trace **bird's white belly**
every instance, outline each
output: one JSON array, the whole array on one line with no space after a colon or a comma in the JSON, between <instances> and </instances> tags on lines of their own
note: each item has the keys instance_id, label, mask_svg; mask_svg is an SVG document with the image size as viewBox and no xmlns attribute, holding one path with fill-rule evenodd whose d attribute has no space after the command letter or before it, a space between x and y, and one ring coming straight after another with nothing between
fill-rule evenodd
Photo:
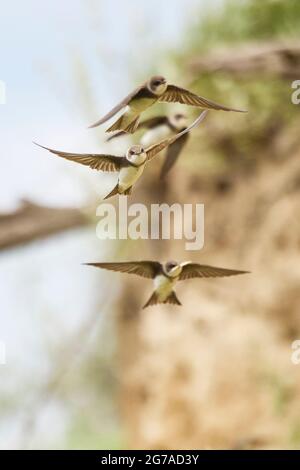
<instances>
[{"instance_id":1,"label":"bird's white belly","mask_svg":"<svg viewBox=\"0 0 300 470\"><path fill-rule=\"evenodd\" d=\"M159 300L163 301L169 296L172 291L175 281L169 278L164 275L158 275L154 280L155 292L157 293Z\"/></svg>"},{"instance_id":2,"label":"bird's white belly","mask_svg":"<svg viewBox=\"0 0 300 470\"><path fill-rule=\"evenodd\" d=\"M143 172L144 168L145 165L142 165L138 167L130 166L122 168L121 169L119 175L119 183L118 181L119 190L122 192L126 191L129 188L138 180Z\"/></svg>"},{"instance_id":3,"label":"bird's white belly","mask_svg":"<svg viewBox=\"0 0 300 470\"><path fill-rule=\"evenodd\" d=\"M156 127L158 128L148 130L143 136L140 142L143 146L147 147L160 141L171 136L172 132L168 126L164 125L160 126Z\"/></svg>"}]
</instances>

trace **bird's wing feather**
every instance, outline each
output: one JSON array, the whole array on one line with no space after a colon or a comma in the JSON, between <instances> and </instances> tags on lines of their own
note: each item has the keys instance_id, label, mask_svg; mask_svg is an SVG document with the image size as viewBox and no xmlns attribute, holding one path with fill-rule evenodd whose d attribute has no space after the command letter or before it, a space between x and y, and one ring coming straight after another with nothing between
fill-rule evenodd
<instances>
[{"instance_id":1,"label":"bird's wing feather","mask_svg":"<svg viewBox=\"0 0 300 470\"><path fill-rule=\"evenodd\" d=\"M148 129L152 129L158 126L169 123L168 122L168 117L163 115L159 116L158 116L146 119L142 121L141 122L138 127L138 129L142 129L143 128Z\"/></svg>"},{"instance_id":2,"label":"bird's wing feather","mask_svg":"<svg viewBox=\"0 0 300 470\"><path fill-rule=\"evenodd\" d=\"M108 113L93 124L89 126L89 128L93 128L98 126L104 123L114 116L116 114L122 109L126 107L129 103L142 89L145 85L144 84L138 87L128 95L120 102L109 112Z\"/></svg>"},{"instance_id":3,"label":"bird's wing feather","mask_svg":"<svg viewBox=\"0 0 300 470\"><path fill-rule=\"evenodd\" d=\"M148 160L150 160L156 155L164 149L175 142L177 140L190 131L195 127L200 124L200 123L205 117L208 111L203 111L197 119L188 127L179 133L174 136L167 138L160 142L156 144L154 144L146 149L147 157Z\"/></svg>"},{"instance_id":4,"label":"bird's wing feather","mask_svg":"<svg viewBox=\"0 0 300 470\"><path fill-rule=\"evenodd\" d=\"M167 124L168 120L167 116L159 116L151 118L141 121L136 130L138 131L142 129L152 129L160 125ZM119 137L123 136L128 135L125 131L120 131L112 135L107 138L107 142Z\"/></svg>"},{"instance_id":5,"label":"bird's wing feather","mask_svg":"<svg viewBox=\"0 0 300 470\"><path fill-rule=\"evenodd\" d=\"M124 273L129 273L138 275L142 277L149 278L154 278L162 270L162 266L159 262L151 261L136 261L134 262L111 262L89 263L85 263L85 264L105 269L119 272Z\"/></svg>"},{"instance_id":6,"label":"bird's wing feather","mask_svg":"<svg viewBox=\"0 0 300 470\"><path fill-rule=\"evenodd\" d=\"M183 148L187 142L189 134L187 133L181 136L181 137L168 147L163 166L162 167L160 177L162 179L164 179L176 162Z\"/></svg>"},{"instance_id":7,"label":"bird's wing feather","mask_svg":"<svg viewBox=\"0 0 300 470\"><path fill-rule=\"evenodd\" d=\"M185 89L174 85L168 85L166 91L159 97L159 101L164 102L176 102L187 105L200 107L210 109L228 111L243 112L247 112L245 111L227 107L223 105L217 103L213 101L197 95L196 94Z\"/></svg>"},{"instance_id":8,"label":"bird's wing feather","mask_svg":"<svg viewBox=\"0 0 300 470\"><path fill-rule=\"evenodd\" d=\"M109 172L119 171L121 167L126 159L124 157L120 157L112 155L102 154L84 154L72 153L61 151L56 150L43 146L39 144L35 143L38 146L45 149L54 154L63 158L88 166L93 169Z\"/></svg>"},{"instance_id":9,"label":"bird's wing feather","mask_svg":"<svg viewBox=\"0 0 300 470\"><path fill-rule=\"evenodd\" d=\"M248 271L235 270L216 267L194 263L186 262L188 263L183 264L181 273L178 280L183 280L200 277L200 278L207 277L222 277L241 274L248 273Z\"/></svg>"}]
</instances>

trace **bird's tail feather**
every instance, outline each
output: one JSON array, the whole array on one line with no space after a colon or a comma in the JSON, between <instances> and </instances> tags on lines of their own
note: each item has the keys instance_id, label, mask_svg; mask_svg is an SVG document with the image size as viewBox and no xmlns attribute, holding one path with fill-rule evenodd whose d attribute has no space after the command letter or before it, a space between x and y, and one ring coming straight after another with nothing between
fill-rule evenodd
<instances>
[{"instance_id":1,"label":"bird's tail feather","mask_svg":"<svg viewBox=\"0 0 300 470\"><path fill-rule=\"evenodd\" d=\"M123 192L122 194L127 195L131 195L132 191L133 186L132 188L132 186L130 187Z\"/></svg>"},{"instance_id":2,"label":"bird's tail feather","mask_svg":"<svg viewBox=\"0 0 300 470\"><path fill-rule=\"evenodd\" d=\"M114 139L122 136L126 134L124 131L119 131L114 134L109 136L106 140L106 142L108 142Z\"/></svg>"},{"instance_id":3,"label":"bird's tail feather","mask_svg":"<svg viewBox=\"0 0 300 470\"><path fill-rule=\"evenodd\" d=\"M143 309L149 306L155 305L161 303L167 303L175 305L182 305L180 301L178 299L175 292L173 290L170 295L164 301L160 301L155 291L143 307Z\"/></svg>"},{"instance_id":4,"label":"bird's tail feather","mask_svg":"<svg viewBox=\"0 0 300 470\"><path fill-rule=\"evenodd\" d=\"M171 293L165 301L164 303L167 303L175 305L182 305L178 298L177 297L175 292L173 290Z\"/></svg>"},{"instance_id":5,"label":"bird's tail feather","mask_svg":"<svg viewBox=\"0 0 300 470\"><path fill-rule=\"evenodd\" d=\"M124 114L110 127L106 130L106 132L110 132L117 131L121 130L127 133L133 134L136 130L139 124L139 122L140 116L138 116L128 123L128 117Z\"/></svg>"},{"instance_id":6,"label":"bird's tail feather","mask_svg":"<svg viewBox=\"0 0 300 470\"><path fill-rule=\"evenodd\" d=\"M105 200L115 195L119 194L126 195L130 195L132 191L132 187L130 187L126 190L124 192L120 192L119 187L119 183L117 183L115 187L113 189L108 195L104 197L104 201Z\"/></svg>"},{"instance_id":7,"label":"bird's tail feather","mask_svg":"<svg viewBox=\"0 0 300 470\"><path fill-rule=\"evenodd\" d=\"M115 187L113 189L108 195L104 197L104 201L105 200L117 194L119 194L119 184L117 183Z\"/></svg>"},{"instance_id":8,"label":"bird's tail feather","mask_svg":"<svg viewBox=\"0 0 300 470\"><path fill-rule=\"evenodd\" d=\"M159 303L160 303L157 296L156 292L154 292L149 299L145 304L143 307L143 309L149 306L158 304Z\"/></svg>"}]
</instances>

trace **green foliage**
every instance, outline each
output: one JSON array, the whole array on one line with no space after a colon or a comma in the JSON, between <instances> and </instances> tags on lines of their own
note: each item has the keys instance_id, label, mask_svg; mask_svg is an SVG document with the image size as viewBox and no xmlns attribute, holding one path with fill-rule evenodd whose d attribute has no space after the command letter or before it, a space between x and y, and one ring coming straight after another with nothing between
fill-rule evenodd
<instances>
[{"instance_id":1,"label":"green foliage","mask_svg":"<svg viewBox=\"0 0 300 470\"><path fill-rule=\"evenodd\" d=\"M221 173L234 167L253 168L261 159L261 155L269 152L272 158L285 158L285 154L279 156L271 149L274 140L279 133L284 133L294 120L298 119L299 108L291 103L292 88L289 80L284 80L278 76L249 73L234 76L221 70L214 72L195 72L189 65L190 61L205 56L214 55L215 51L226 47L230 49L234 59L235 49L247 43L258 43L276 39L300 37L300 4L298 0L228 0L217 10L213 8L201 15L197 21L187 29L186 42L181 51L173 52L172 59L175 70L175 80L203 96L226 105L249 110L246 115L211 112L209 117L215 130L208 134L207 150L202 158L202 162L206 159L215 160L214 173L217 166ZM183 76L188 78L185 82L181 81ZM193 110L195 116L199 110Z\"/></svg>"},{"instance_id":2,"label":"green foliage","mask_svg":"<svg viewBox=\"0 0 300 470\"><path fill-rule=\"evenodd\" d=\"M104 450L109 449L111 450L124 448L124 441L122 436L114 429L107 429L107 423L103 424L103 429L101 432L98 428L102 426L96 426L90 418L82 415L76 417L73 421L71 429L69 431L65 447L71 450Z\"/></svg>"},{"instance_id":3,"label":"green foliage","mask_svg":"<svg viewBox=\"0 0 300 470\"><path fill-rule=\"evenodd\" d=\"M293 448L298 449L299 449L300 443L300 422L298 421L296 421L296 422L292 424L290 432L290 441Z\"/></svg>"},{"instance_id":4,"label":"green foliage","mask_svg":"<svg viewBox=\"0 0 300 470\"><path fill-rule=\"evenodd\" d=\"M299 37L300 31L300 7L299 0L228 0L218 12L211 10L199 20L193 29L188 44L189 51L198 50L199 52L199 47L204 50L221 43L229 44L252 40L265 40L273 38L290 37Z\"/></svg>"}]
</instances>

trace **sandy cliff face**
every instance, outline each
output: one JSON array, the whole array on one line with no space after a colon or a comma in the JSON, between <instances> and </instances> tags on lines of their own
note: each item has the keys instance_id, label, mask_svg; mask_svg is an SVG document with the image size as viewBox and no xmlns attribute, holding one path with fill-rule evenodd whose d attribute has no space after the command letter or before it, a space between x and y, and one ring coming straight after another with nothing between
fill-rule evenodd
<instances>
[{"instance_id":1,"label":"sandy cliff face","mask_svg":"<svg viewBox=\"0 0 300 470\"><path fill-rule=\"evenodd\" d=\"M205 248L199 252L186 252L182 241L144 242L135 257L190 259L219 266L250 270L251 274L225 279L192 280L178 285L177 292L184 307L161 306L140 310L151 289L151 284L143 280L127 279L119 304L119 358L121 381L121 407L128 434L129 446L145 448L236 448L287 447L296 445L300 427L300 410L297 403L300 389L300 367L291 363L291 342L300 338L300 296L299 292L300 264L299 250L300 246L300 154L296 144L298 136L289 126L269 138L260 148L256 158L257 164L249 171L243 171L237 166L215 174L198 171L182 159L172 173L167 187L153 186L153 179L159 170L155 166L148 172L144 186L138 188L135 196L137 200L159 201L205 202Z\"/></svg>"}]
</instances>

